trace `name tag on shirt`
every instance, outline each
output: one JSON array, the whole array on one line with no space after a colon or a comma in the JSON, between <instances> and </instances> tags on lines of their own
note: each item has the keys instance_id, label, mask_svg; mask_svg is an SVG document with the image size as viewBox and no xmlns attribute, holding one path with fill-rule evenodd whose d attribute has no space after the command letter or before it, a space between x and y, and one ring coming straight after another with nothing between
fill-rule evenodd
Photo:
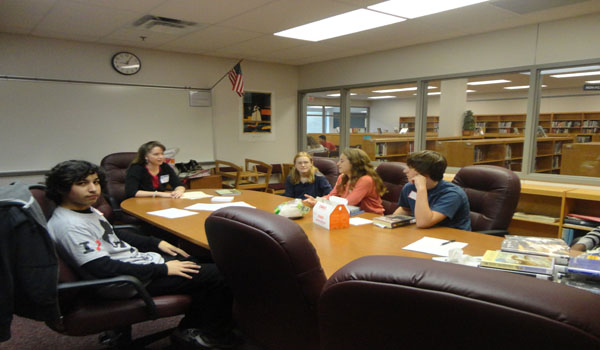
<instances>
[{"instance_id":1,"label":"name tag on shirt","mask_svg":"<svg viewBox=\"0 0 600 350\"><path fill-rule=\"evenodd\" d=\"M415 191L411 191L408 196L410 198L416 201L417 197L417 193Z\"/></svg>"},{"instance_id":2,"label":"name tag on shirt","mask_svg":"<svg viewBox=\"0 0 600 350\"><path fill-rule=\"evenodd\" d=\"M161 175L160 178L160 182L161 184L168 183L169 181L169 176L168 174L166 175Z\"/></svg>"}]
</instances>

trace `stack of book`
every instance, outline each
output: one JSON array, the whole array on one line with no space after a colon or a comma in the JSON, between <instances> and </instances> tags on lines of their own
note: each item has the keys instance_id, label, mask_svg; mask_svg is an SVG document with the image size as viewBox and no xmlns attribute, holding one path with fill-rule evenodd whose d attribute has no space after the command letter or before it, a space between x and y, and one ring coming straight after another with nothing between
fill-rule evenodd
<instances>
[{"instance_id":1,"label":"stack of book","mask_svg":"<svg viewBox=\"0 0 600 350\"><path fill-rule=\"evenodd\" d=\"M394 228L414 223L416 222L414 217L405 215L397 214L399 215L389 215L376 217L372 219L373 224L381 227L388 228Z\"/></svg>"},{"instance_id":2,"label":"stack of book","mask_svg":"<svg viewBox=\"0 0 600 350\"><path fill-rule=\"evenodd\" d=\"M600 253L589 253L582 254L576 257L571 258L567 267L566 266L567 276L561 280L561 283L577 288L583 289L596 294L600 294Z\"/></svg>"},{"instance_id":3,"label":"stack of book","mask_svg":"<svg viewBox=\"0 0 600 350\"><path fill-rule=\"evenodd\" d=\"M488 250L484 255L480 264L481 268L489 268L527 275L550 280L554 279L560 271L561 274L566 272L566 266L569 262L569 247L562 239L552 238L506 235L501 247L501 251L494 251Z\"/></svg>"},{"instance_id":4,"label":"stack of book","mask_svg":"<svg viewBox=\"0 0 600 350\"><path fill-rule=\"evenodd\" d=\"M600 226L600 217L585 215L571 213L564 217L564 223L582 226L591 227L595 227Z\"/></svg>"}]
</instances>

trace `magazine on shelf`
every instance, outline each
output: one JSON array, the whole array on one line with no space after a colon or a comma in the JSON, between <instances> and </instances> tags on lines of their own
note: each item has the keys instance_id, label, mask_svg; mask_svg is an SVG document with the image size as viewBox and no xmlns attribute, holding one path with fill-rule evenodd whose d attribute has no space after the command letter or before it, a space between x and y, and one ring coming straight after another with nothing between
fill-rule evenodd
<instances>
[{"instance_id":1,"label":"magazine on shelf","mask_svg":"<svg viewBox=\"0 0 600 350\"><path fill-rule=\"evenodd\" d=\"M493 270L497 271L506 272L532 277L545 280L553 280L553 275L535 273L523 271L515 270L511 270L496 268L484 266L478 266L482 269L489 270Z\"/></svg>"},{"instance_id":2,"label":"magazine on shelf","mask_svg":"<svg viewBox=\"0 0 600 350\"><path fill-rule=\"evenodd\" d=\"M415 222L415 218L407 215L398 214L396 215L389 215L376 217L372 219L374 225L376 225L388 228L394 228L411 224Z\"/></svg>"},{"instance_id":3,"label":"magazine on shelf","mask_svg":"<svg viewBox=\"0 0 600 350\"><path fill-rule=\"evenodd\" d=\"M501 250L505 252L515 252L520 253L554 257L557 264L566 265L569 260L569 255L570 249L564 240L558 238L538 237L511 235L506 235L504 240L501 246Z\"/></svg>"},{"instance_id":4,"label":"magazine on shelf","mask_svg":"<svg viewBox=\"0 0 600 350\"><path fill-rule=\"evenodd\" d=\"M513 270L541 274L552 275L554 264L554 258L549 256L542 256L500 251L487 250L482 259L480 266L509 270Z\"/></svg>"},{"instance_id":5,"label":"magazine on shelf","mask_svg":"<svg viewBox=\"0 0 600 350\"><path fill-rule=\"evenodd\" d=\"M600 223L593 221L586 220L578 218L573 216L568 215L564 218L563 222L566 224L579 225L577 226L595 227L600 226Z\"/></svg>"}]
</instances>

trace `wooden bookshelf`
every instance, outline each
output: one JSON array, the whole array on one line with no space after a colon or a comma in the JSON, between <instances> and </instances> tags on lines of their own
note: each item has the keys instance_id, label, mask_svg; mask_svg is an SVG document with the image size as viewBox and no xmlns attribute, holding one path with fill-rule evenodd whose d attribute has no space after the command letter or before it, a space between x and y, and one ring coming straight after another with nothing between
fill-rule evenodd
<instances>
[{"instance_id":1,"label":"wooden bookshelf","mask_svg":"<svg viewBox=\"0 0 600 350\"><path fill-rule=\"evenodd\" d=\"M600 112L563 112L559 113L540 113L538 125L540 125L549 136L570 136L581 137L575 142L591 142L600 141ZM496 114L494 115L475 115L476 126L481 129L486 133L495 133L522 134L525 127L526 114Z\"/></svg>"},{"instance_id":2,"label":"wooden bookshelf","mask_svg":"<svg viewBox=\"0 0 600 350\"><path fill-rule=\"evenodd\" d=\"M560 168L560 174L569 175L600 177L600 142L592 142L588 143L569 143L562 145L562 155L563 159Z\"/></svg>"},{"instance_id":3,"label":"wooden bookshelf","mask_svg":"<svg viewBox=\"0 0 600 350\"><path fill-rule=\"evenodd\" d=\"M461 167L478 164L484 164L500 166L516 171L521 171L522 160L523 156L523 144L524 138L518 137L515 138L477 139L471 140L449 141L438 141L436 150L441 153L446 157L449 166ZM559 173L561 163L562 159L561 152L563 144L573 142L573 139L569 137L548 137L544 138L537 138L536 143L536 152L535 171L542 173Z\"/></svg>"},{"instance_id":4,"label":"wooden bookshelf","mask_svg":"<svg viewBox=\"0 0 600 350\"><path fill-rule=\"evenodd\" d=\"M408 128L409 133L415 133L415 116L400 116L399 119L399 127L400 129L404 128ZM433 133L437 134L439 129L439 116L427 116L427 133Z\"/></svg>"},{"instance_id":5,"label":"wooden bookshelf","mask_svg":"<svg viewBox=\"0 0 600 350\"><path fill-rule=\"evenodd\" d=\"M388 161L405 162L412 149L413 141L413 137L403 137L401 138L373 138L365 140L363 148L371 160L382 161Z\"/></svg>"}]
</instances>

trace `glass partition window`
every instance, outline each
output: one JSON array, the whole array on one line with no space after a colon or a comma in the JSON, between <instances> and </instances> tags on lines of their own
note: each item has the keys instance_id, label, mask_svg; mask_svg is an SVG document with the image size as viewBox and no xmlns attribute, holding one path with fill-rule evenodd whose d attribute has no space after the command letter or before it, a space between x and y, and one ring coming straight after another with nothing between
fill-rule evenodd
<instances>
[{"instance_id":1,"label":"glass partition window","mask_svg":"<svg viewBox=\"0 0 600 350\"><path fill-rule=\"evenodd\" d=\"M340 95L339 91L327 91L323 92L316 92L307 94L306 119L306 146L304 151L309 151L320 156L328 156L329 149L325 150L318 145L324 143L320 137L325 136L327 142L330 142L336 146L339 145L339 131Z\"/></svg>"},{"instance_id":2,"label":"glass partition window","mask_svg":"<svg viewBox=\"0 0 600 350\"><path fill-rule=\"evenodd\" d=\"M450 167L460 167L476 164L484 164L502 166L517 172L522 170L524 136L528 103L528 94L529 76L523 72L511 72L507 73L432 81L428 82L428 91L426 148L443 153Z\"/></svg>"},{"instance_id":3,"label":"glass partition window","mask_svg":"<svg viewBox=\"0 0 600 350\"><path fill-rule=\"evenodd\" d=\"M535 172L554 174L596 177L600 177L600 91L592 89L600 84L600 65L586 65L573 67L555 68L541 71L541 94L538 123L536 129L536 161L534 165Z\"/></svg>"}]
</instances>

